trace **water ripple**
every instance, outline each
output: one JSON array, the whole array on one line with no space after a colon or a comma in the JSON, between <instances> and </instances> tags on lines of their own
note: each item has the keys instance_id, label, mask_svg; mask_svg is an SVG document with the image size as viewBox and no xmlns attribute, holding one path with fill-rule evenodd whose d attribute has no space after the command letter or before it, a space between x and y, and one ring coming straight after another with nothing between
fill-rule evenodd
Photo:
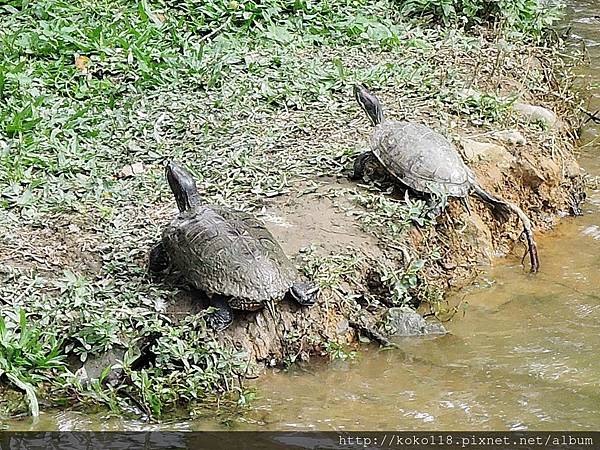
<instances>
[{"instance_id":1,"label":"water ripple","mask_svg":"<svg viewBox=\"0 0 600 450\"><path fill-rule=\"evenodd\" d=\"M582 234L588 236L589 236L596 240L600 240L600 227L596 225L590 225L582 230Z\"/></svg>"}]
</instances>

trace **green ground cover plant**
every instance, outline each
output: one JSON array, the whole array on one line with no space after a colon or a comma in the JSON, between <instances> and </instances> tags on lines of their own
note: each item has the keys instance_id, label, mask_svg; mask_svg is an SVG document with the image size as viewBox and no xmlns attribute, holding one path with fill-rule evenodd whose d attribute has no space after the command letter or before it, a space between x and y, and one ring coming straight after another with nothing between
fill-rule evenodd
<instances>
[{"instance_id":1,"label":"green ground cover plant","mask_svg":"<svg viewBox=\"0 0 600 450\"><path fill-rule=\"evenodd\" d=\"M540 38L545 31L558 19L562 5L558 3L542 2L538 0L406 0L400 3L402 12L408 15L432 19L445 25L462 25L471 26L484 23L500 24L531 39Z\"/></svg>"}]
</instances>

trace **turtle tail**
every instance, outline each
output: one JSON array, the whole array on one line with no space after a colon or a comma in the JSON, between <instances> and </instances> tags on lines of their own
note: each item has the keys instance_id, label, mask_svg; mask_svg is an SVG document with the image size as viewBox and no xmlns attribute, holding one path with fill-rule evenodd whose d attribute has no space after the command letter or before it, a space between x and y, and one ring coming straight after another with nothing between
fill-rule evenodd
<instances>
[{"instance_id":1,"label":"turtle tail","mask_svg":"<svg viewBox=\"0 0 600 450\"><path fill-rule=\"evenodd\" d=\"M507 202L486 191L478 184L475 181L473 184L473 190L474 194L482 200L487 203L493 208L493 212L496 218L504 222L507 221L512 209L508 206Z\"/></svg>"},{"instance_id":2,"label":"turtle tail","mask_svg":"<svg viewBox=\"0 0 600 450\"><path fill-rule=\"evenodd\" d=\"M506 218L511 211L517 215L522 223L523 227L523 233L526 238L531 265L531 272L534 273L538 272L539 268L539 261L537 251L537 245L534 238L533 229L530 219L522 210L522 209L515 204L502 199L486 191L477 183L473 183L473 192L482 200L493 206L495 215L499 217Z\"/></svg>"}]
</instances>

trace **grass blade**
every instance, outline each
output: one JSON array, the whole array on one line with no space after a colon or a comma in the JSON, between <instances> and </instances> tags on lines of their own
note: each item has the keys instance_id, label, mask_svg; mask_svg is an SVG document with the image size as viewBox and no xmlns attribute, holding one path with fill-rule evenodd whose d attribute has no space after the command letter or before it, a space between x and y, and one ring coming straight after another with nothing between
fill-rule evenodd
<instances>
[{"instance_id":1,"label":"grass blade","mask_svg":"<svg viewBox=\"0 0 600 450\"><path fill-rule=\"evenodd\" d=\"M39 416L39 405L35 391L34 387L29 383L22 380L14 374L9 372L4 373L8 379L20 389L24 391L27 397L31 414L34 418Z\"/></svg>"}]
</instances>

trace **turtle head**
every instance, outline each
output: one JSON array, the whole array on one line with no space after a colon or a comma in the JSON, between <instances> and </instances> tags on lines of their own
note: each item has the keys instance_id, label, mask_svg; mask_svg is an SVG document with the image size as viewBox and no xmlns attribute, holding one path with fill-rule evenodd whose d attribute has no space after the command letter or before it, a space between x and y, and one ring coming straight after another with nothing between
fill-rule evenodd
<instances>
[{"instance_id":1,"label":"turtle head","mask_svg":"<svg viewBox=\"0 0 600 450\"><path fill-rule=\"evenodd\" d=\"M302 306L311 306L315 303L319 293L319 288L309 283L305 282L298 282L290 287L289 292L291 296L296 302Z\"/></svg>"},{"instance_id":2,"label":"turtle head","mask_svg":"<svg viewBox=\"0 0 600 450\"><path fill-rule=\"evenodd\" d=\"M199 195L195 180L189 171L175 162L169 161L166 167L166 176L170 187L175 197L180 212L183 212L191 208L199 202Z\"/></svg>"},{"instance_id":3,"label":"turtle head","mask_svg":"<svg viewBox=\"0 0 600 450\"><path fill-rule=\"evenodd\" d=\"M353 89L356 100L366 113L373 125L378 125L384 121L384 116L381 104L377 97L372 93L362 84L356 84Z\"/></svg>"}]
</instances>

